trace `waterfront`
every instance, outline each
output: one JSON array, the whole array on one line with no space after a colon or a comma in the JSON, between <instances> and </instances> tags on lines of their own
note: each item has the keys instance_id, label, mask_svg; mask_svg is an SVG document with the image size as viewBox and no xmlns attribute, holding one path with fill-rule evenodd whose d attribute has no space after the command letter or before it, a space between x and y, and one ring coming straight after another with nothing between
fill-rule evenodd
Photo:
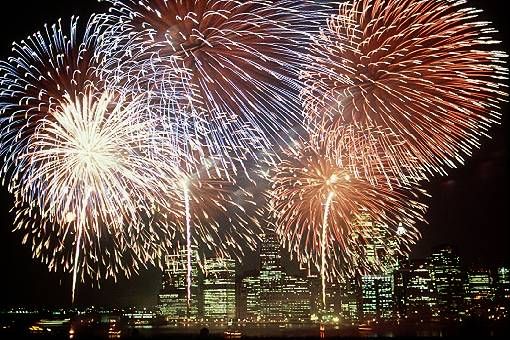
<instances>
[{"instance_id":1,"label":"waterfront","mask_svg":"<svg viewBox=\"0 0 510 340\"><path fill-rule=\"evenodd\" d=\"M484 336L503 336L508 333L509 326L507 321L490 322L479 319L473 319L460 323L433 322L421 323L412 322L398 323L378 323L357 325L343 324L322 324L307 323L301 324L269 323L237 323L223 324L200 322L169 324L162 324L155 320L149 323L135 322L131 319L115 313L80 313L56 317L40 314L19 314L3 315L0 321L0 339L35 338L72 339L140 339L203 338L231 339L272 338L302 338L363 337L406 337L410 336L429 337Z\"/></svg>"}]
</instances>

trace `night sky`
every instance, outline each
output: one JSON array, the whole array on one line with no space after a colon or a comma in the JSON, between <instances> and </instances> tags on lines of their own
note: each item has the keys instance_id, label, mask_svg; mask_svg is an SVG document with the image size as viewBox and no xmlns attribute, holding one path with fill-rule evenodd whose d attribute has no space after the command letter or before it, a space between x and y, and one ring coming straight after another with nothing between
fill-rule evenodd
<instances>
[{"instance_id":1,"label":"night sky","mask_svg":"<svg viewBox=\"0 0 510 340\"><path fill-rule=\"evenodd\" d=\"M449 171L449 177L436 178L424 185L431 195L427 202L429 209L426 217L428 224L419 226L424 238L413 249L412 256L419 258L429 255L433 247L443 244L453 244L466 264L477 263L495 265L504 263L510 264L509 224L508 163L509 108L507 104L503 111L503 123L491 130L492 139L484 139L482 148L476 151L462 168ZM5 188L0 187L0 263L2 288L0 292L0 305L61 305L70 303L71 274L49 273L45 266L32 259L29 247L21 245L22 233L11 233L13 214L9 213L12 201ZM3 1L0 13L0 58L5 59L9 56L12 42L21 40L30 34L43 28L44 23L52 24L59 18L67 18L74 14L84 19L91 13L105 10L107 6L94 0L75 1L61 0L26 0L22 1L9 1L9 7ZM155 305L161 275L157 269L150 269L129 280L121 279L117 282L103 282L100 290L90 287L89 283L79 285L77 299L79 304L112 305ZM508 21L505 1L469 0L471 5L485 10L482 19L493 21L500 32L499 39L508 41L503 47L509 52ZM249 263L242 270L254 269L255 263Z\"/></svg>"}]
</instances>

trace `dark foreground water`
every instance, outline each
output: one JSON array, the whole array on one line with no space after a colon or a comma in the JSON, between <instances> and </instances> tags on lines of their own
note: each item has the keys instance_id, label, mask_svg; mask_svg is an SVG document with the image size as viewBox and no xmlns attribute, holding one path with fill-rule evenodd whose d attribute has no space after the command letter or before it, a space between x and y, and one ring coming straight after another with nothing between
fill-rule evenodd
<instances>
[{"instance_id":1,"label":"dark foreground water","mask_svg":"<svg viewBox=\"0 0 510 340\"><path fill-rule=\"evenodd\" d=\"M465 337L508 336L510 328L507 322L491 323L473 320L462 324L454 324L448 325L435 323L425 324L397 324L377 325L369 327L304 325L255 325L221 326L212 324L187 327L163 326L141 326L135 327L118 323L97 323L93 324L80 322L41 320L8 321L4 320L0 325L0 339L131 339L215 339L300 338L304 339L377 337L388 338L411 337Z\"/></svg>"}]
</instances>

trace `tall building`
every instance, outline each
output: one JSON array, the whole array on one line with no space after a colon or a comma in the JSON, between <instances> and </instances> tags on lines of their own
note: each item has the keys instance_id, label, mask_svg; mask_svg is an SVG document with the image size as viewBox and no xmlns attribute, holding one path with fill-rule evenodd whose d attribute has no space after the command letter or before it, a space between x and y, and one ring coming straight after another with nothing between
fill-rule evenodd
<instances>
[{"instance_id":1,"label":"tall building","mask_svg":"<svg viewBox=\"0 0 510 340\"><path fill-rule=\"evenodd\" d=\"M271 321L277 321L283 319L283 312L281 304L283 281L282 261L281 260L280 245L275 234L271 233L266 233L262 238L260 253L260 273L259 278L260 282L259 309L259 316L262 320Z\"/></svg>"},{"instance_id":2,"label":"tall building","mask_svg":"<svg viewBox=\"0 0 510 340\"><path fill-rule=\"evenodd\" d=\"M205 276L203 282L203 316L209 320L227 320L236 318L236 291L235 287L236 271L236 264L234 260L221 258L213 258L205 260Z\"/></svg>"},{"instance_id":3,"label":"tall building","mask_svg":"<svg viewBox=\"0 0 510 340\"><path fill-rule=\"evenodd\" d=\"M371 265L375 265L380 262L379 255L381 253L383 245L381 231L378 225L373 220L370 215L366 214L360 214L356 216L355 223L358 236L362 239L363 249L364 254L363 255L368 261Z\"/></svg>"},{"instance_id":4,"label":"tall building","mask_svg":"<svg viewBox=\"0 0 510 340\"><path fill-rule=\"evenodd\" d=\"M393 275L394 279L394 286L395 318L399 320L406 318L407 314L407 288L409 283L410 273L410 261L408 257L401 256L398 261L398 269L394 271Z\"/></svg>"},{"instance_id":5,"label":"tall building","mask_svg":"<svg viewBox=\"0 0 510 340\"><path fill-rule=\"evenodd\" d=\"M358 282L358 280L353 278L345 281L340 284L340 311L341 319L346 323L351 323L353 324L358 322L360 317L360 311L361 307L360 290L360 285Z\"/></svg>"},{"instance_id":6,"label":"tall building","mask_svg":"<svg viewBox=\"0 0 510 340\"><path fill-rule=\"evenodd\" d=\"M307 278L310 286L309 291L310 289L311 314L314 314L318 318L325 320L330 320L339 317L341 308L340 303L341 284L338 282L326 282L325 293L325 300L326 304L324 305L322 289L322 283L320 278L314 275L309 275Z\"/></svg>"},{"instance_id":7,"label":"tall building","mask_svg":"<svg viewBox=\"0 0 510 340\"><path fill-rule=\"evenodd\" d=\"M393 317L394 307L394 282L393 273L398 265L397 253L400 246L398 228L404 228L401 226L395 226L395 230L391 231L389 227L376 222L367 214L361 214L357 216L356 224L358 228L359 237L363 240L363 255L372 267L372 272L367 272L361 278L361 315L363 320L388 320Z\"/></svg>"},{"instance_id":8,"label":"tall building","mask_svg":"<svg viewBox=\"0 0 510 340\"><path fill-rule=\"evenodd\" d=\"M496 296L495 294L497 308L496 313L496 319L500 320L502 319L506 319L510 317L510 269L507 267L500 267L497 269L496 284Z\"/></svg>"},{"instance_id":9,"label":"tall building","mask_svg":"<svg viewBox=\"0 0 510 340\"><path fill-rule=\"evenodd\" d=\"M179 249L177 253L173 255L167 255L165 258L165 267L162 279L162 288L158 297L158 305L159 313L168 320L175 320L196 319L199 317L202 297L199 287L201 279L201 272L198 266L198 253L195 245L192 249L191 274L191 288L190 290L191 296L188 304L188 284L187 275L188 271L187 260L187 249Z\"/></svg>"},{"instance_id":10,"label":"tall building","mask_svg":"<svg viewBox=\"0 0 510 340\"><path fill-rule=\"evenodd\" d=\"M413 260L409 262L409 268L402 271L407 271L408 278L406 280L405 295L406 313L406 317L413 320L426 321L438 318L438 310L436 289L430 268L429 262L425 260Z\"/></svg>"},{"instance_id":11,"label":"tall building","mask_svg":"<svg viewBox=\"0 0 510 340\"><path fill-rule=\"evenodd\" d=\"M394 284L392 275L366 275L362 277L362 318L364 321L375 320L390 320L393 316L393 308L394 310L393 298Z\"/></svg>"},{"instance_id":12,"label":"tall building","mask_svg":"<svg viewBox=\"0 0 510 340\"><path fill-rule=\"evenodd\" d=\"M466 286L466 295L465 299L466 303L466 311L469 316L487 318L490 313L490 308L494 299L494 294L493 279L489 269L480 267L476 268L473 268L468 271Z\"/></svg>"},{"instance_id":13,"label":"tall building","mask_svg":"<svg viewBox=\"0 0 510 340\"><path fill-rule=\"evenodd\" d=\"M449 245L438 249L430 256L430 266L432 278L437 292L437 300L440 318L447 320L457 320L461 318L464 313L464 277L461 269L460 260Z\"/></svg>"},{"instance_id":14,"label":"tall building","mask_svg":"<svg viewBox=\"0 0 510 340\"><path fill-rule=\"evenodd\" d=\"M497 269L496 286L496 294L498 299L506 300L510 300L510 268L506 267L500 267Z\"/></svg>"},{"instance_id":15,"label":"tall building","mask_svg":"<svg viewBox=\"0 0 510 340\"><path fill-rule=\"evenodd\" d=\"M310 295L310 282L305 278L298 277L287 275L285 275L283 282L281 303L284 320L291 322L300 322L309 321L311 316Z\"/></svg>"},{"instance_id":16,"label":"tall building","mask_svg":"<svg viewBox=\"0 0 510 340\"><path fill-rule=\"evenodd\" d=\"M280 252L280 246L277 240L276 235L269 233L262 237L262 241L260 249L260 271L258 275L248 276L241 280L239 297L240 301L240 307L239 314L241 319L249 321L270 322L302 322L310 319L310 284L308 278L297 277L287 274L283 271Z\"/></svg>"},{"instance_id":17,"label":"tall building","mask_svg":"<svg viewBox=\"0 0 510 340\"><path fill-rule=\"evenodd\" d=\"M258 321L259 319L260 312L259 308L260 304L260 280L259 276L250 276L242 279L240 291L238 304L239 312L239 318L244 320L251 321Z\"/></svg>"}]
</instances>

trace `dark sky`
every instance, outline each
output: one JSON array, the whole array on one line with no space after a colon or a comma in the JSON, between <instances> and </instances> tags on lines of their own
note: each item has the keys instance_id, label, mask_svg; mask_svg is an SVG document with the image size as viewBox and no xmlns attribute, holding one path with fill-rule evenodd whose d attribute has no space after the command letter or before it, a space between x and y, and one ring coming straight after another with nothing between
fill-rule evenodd
<instances>
[{"instance_id":1,"label":"dark sky","mask_svg":"<svg viewBox=\"0 0 510 340\"><path fill-rule=\"evenodd\" d=\"M461 169L451 170L449 176L435 179L424 185L432 196L428 201L429 209L427 215L428 225L421 225L423 240L414 247L412 257L423 257L430 254L432 247L445 243L454 245L467 264L475 262L491 264L510 263L509 227L508 162L508 148L509 124L507 116L509 109L507 104L503 111L503 124L491 130L492 139L483 140L483 146ZM0 262L2 287L0 294L0 305L23 304L41 304L56 305L69 303L71 276L49 273L45 266L32 259L29 247L20 245L22 234L12 232L12 216L9 212L11 200L3 186L0 190ZM5 59L9 54L12 41L18 41L42 27L46 23L51 24L59 18L67 18L76 13L85 19L90 13L104 10L106 6L93 0L76 1L62 0L25 0L21 1L9 1L8 9L4 0L0 14L0 58ZM79 304L154 305L160 282L160 275L157 269L151 269L130 280L120 279L118 283L102 282L102 289L92 288L87 284L79 286L78 299ZM505 1L469 0L473 6L484 9L483 19L492 20L500 32L499 39L508 41L508 27L506 15ZM505 50L509 50L507 42Z\"/></svg>"}]
</instances>

